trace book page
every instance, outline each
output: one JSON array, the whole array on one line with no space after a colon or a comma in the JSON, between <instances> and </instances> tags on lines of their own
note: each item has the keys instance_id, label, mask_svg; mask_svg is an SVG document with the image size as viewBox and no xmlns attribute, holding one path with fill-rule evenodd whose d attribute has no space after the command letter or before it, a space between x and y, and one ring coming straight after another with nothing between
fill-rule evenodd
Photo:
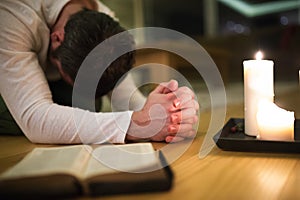
<instances>
[{"instance_id":1,"label":"book page","mask_svg":"<svg viewBox=\"0 0 300 200\"><path fill-rule=\"evenodd\" d=\"M1 179L12 178L18 178L32 176L46 175L60 173L65 173L73 175L79 177L82 173L85 167L90 156L91 147L84 145L74 145L72 146L55 147L43 148L36 148L31 152L22 160L16 165L5 172L0 176Z\"/></svg>"},{"instance_id":2,"label":"book page","mask_svg":"<svg viewBox=\"0 0 300 200\"><path fill-rule=\"evenodd\" d=\"M137 173L144 172L151 169L151 167L159 165L159 160L156 153L153 148L152 143L134 143L136 144L114 145L109 145L101 146L95 149L87 166L86 172L84 176L87 178L98 175L120 172L128 172Z\"/></svg>"}]
</instances>

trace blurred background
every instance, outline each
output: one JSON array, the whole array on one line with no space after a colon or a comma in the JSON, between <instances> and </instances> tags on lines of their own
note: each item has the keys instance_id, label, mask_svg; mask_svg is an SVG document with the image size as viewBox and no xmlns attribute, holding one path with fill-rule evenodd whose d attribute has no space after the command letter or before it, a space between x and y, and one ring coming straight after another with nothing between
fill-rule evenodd
<instances>
[{"instance_id":1,"label":"blurred background","mask_svg":"<svg viewBox=\"0 0 300 200\"><path fill-rule=\"evenodd\" d=\"M129 29L140 27L160 27L167 28L181 32L192 38L204 47L218 67L226 87L228 101L243 101L243 70L242 61L248 59L253 59L256 52L260 49L264 54L264 58L274 60L274 69L275 91L278 98L288 92L295 92L299 93L299 88L300 50L300 0L186 0L188 1L177 0L103 0L104 3L112 9L122 25ZM189 64L175 55L168 55L167 62L165 56L161 56L164 52L158 56L154 56L153 60L159 63L167 64L186 76L201 93L201 78ZM145 63L149 62L149 56L145 56L153 53L146 52L138 53L137 60L137 64ZM295 101L300 103L299 94Z\"/></svg>"}]
</instances>

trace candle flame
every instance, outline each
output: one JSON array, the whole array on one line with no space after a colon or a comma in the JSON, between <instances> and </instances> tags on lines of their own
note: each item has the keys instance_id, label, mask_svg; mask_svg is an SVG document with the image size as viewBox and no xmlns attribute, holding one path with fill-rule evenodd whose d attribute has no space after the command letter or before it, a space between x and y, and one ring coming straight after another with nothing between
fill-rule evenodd
<instances>
[{"instance_id":1,"label":"candle flame","mask_svg":"<svg viewBox=\"0 0 300 200\"><path fill-rule=\"evenodd\" d=\"M260 51L258 51L255 56L256 58L256 60L262 60L263 56L263 53Z\"/></svg>"}]
</instances>

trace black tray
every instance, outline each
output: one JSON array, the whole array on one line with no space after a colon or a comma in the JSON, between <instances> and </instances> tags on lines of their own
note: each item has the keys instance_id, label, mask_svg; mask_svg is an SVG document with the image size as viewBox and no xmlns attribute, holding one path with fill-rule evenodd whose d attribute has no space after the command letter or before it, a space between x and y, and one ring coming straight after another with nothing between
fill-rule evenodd
<instances>
[{"instance_id":1,"label":"black tray","mask_svg":"<svg viewBox=\"0 0 300 200\"><path fill-rule=\"evenodd\" d=\"M225 125L222 130L221 130L214 136L214 140L216 144L220 149L228 151L232 151L255 152L264 152L287 153L300 153L300 120L295 120L294 141L277 141L263 140L259 140L252 136L248 136L243 132L238 131L233 133L230 129L238 124L244 124L244 119L238 118L231 118Z\"/></svg>"}]
</instances>

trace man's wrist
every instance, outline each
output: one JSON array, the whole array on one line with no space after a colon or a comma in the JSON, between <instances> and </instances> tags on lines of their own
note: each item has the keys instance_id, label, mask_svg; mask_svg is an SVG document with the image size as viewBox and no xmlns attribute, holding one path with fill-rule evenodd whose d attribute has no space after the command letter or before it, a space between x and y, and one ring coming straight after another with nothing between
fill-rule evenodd
<instances>
[{"instance_id":1,"label":"man's wrist","mask_svg":"<svg viewBox=\"0 0 300 200\"><path fill-rule=\"evenodd\" d=\"M143 137L143 129L142 127L148 125L150 122L148 117L141 111L134 111L131 117L131 121L127 132L126 134L126 138L124 138L128 141L148 141L151 139Z\"/></svg>"}]
</instances>

